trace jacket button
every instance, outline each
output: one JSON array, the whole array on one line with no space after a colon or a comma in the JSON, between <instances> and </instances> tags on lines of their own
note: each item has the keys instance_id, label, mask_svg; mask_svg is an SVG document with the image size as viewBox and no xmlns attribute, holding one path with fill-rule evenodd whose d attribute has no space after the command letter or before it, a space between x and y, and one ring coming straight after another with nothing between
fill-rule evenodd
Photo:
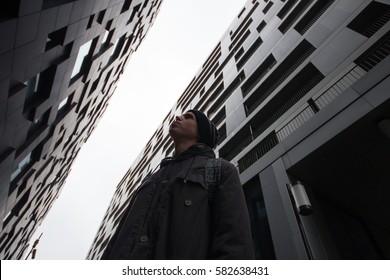
<instances>
[{"instance_id":1,"label":"jacket button","mask_svg":"<svg viewBox=\"0 0 390 280\"><path fill-rule=\"evenodd\" d=\"M147 235L143 235L140 237L140 241L143 242L149 241L148 240L148 236Z\"/></svg>"},{"instance_id":2,"label":"jacket button","mask_svg":"<svg viewBox=\"0 0 390 280\"><path fill-rule=\"evenodd\" d=\"M160 183L165 184L169 183L168 182L168 180L164 180Z\"/></svg>"},{"instance_id":3,"label":"jacket button","mask_svg":"<svg viewBox=\"0 0 390 280\"><path fill-rule=\"evenodd\" d=\"M184 202L186 206L191 206L192 204L192 200L188 199L186 200L184 201L186 202Z\"/></svg>"}]
</instances>

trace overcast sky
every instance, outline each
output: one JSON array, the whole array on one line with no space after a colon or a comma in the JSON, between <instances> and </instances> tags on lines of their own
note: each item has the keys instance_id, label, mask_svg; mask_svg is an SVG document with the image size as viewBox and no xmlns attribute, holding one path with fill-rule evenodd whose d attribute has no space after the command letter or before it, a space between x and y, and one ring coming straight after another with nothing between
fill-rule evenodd
<instances>
[{"instance_id":1,"label":"overcast sky","mask_svg":"<svg viewBox=\"0 0 390 280\"><path fill-rule=\"evenodd\" d=\"M33 243L38 236L43 233L37 248L36 259L85 259L91 246L117 185L164 118L205 61L233 20L241 10L247 0L164 0L155 22L137 52L133 55L104 116L88 141L82 147L60 196L29 243Z\"/></svg>"}]
</instances>

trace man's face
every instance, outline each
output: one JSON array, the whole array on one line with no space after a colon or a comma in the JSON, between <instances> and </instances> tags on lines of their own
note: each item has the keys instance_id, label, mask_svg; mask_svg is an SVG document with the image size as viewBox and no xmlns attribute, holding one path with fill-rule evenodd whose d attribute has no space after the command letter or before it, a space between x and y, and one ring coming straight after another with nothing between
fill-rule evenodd
<instances>
[{"instance_id":1,"label":"man's face","mask_svg":"<svg viewBox=\"0 0 390 280\"><path fill-rule=\"evenodd\" d=\"M198 132L196 119L194 114L191 112L187 112L180 116L176 116L174 121L171 124L169 129L169 133L175 142L176 141L182 139L193 140L197 141L198 136Z\"/></svg>"}]
</instances>

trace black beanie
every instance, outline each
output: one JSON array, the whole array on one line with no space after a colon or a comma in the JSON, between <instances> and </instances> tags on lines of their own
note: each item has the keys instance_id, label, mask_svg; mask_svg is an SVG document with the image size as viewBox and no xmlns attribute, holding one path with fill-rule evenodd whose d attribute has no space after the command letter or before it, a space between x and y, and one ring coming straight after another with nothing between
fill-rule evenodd
<instances>
[{"instance_id":1,"label":"black beanie","mask_svg":"<svg viewBox=\"0 0 390 280\"><path fill-rule=\"evenodd\" d=\"M189 110L189 112L192 112L195 116L196 118L199 137L199 142L205 144L211 148L213 149L216 145L219 137L219 134L215 125L208 118L205 114L200 111L196 110Z\"/></svg>"}]
</instances>

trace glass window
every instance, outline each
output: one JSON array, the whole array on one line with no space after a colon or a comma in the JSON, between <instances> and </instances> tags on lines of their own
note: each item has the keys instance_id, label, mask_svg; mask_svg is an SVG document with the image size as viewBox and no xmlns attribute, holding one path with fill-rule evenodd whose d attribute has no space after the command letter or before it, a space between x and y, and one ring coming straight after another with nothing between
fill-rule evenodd
<instances>
[{"instance_id":1,"label":"glass window","mask_svg":"<svg viewBox=\"0 0 390 280\"><path fill-rule=\"evenodd\" d=\"M262 193L260 182L258 175L243 185L246 200L251 223L252 236L255 254L255 259L276 259L276 257L273 245L272 237L270 229L265 205Z\"/></svg>"},{"instance_id":2,"label":"glass window","mask_svg":"<svg viewBox=\"0 0 390 280\"><path fill-rule=\"evenodd\" d=\"M122 50L126 39L126 35L123 35L123 36L117 39L114 45L113 47L112 45L111 56L111 61L117 58L118 57Z\"/></svg>"},{"instance_id":3,"label":"glass window","mask_svg":"<svg viewBox=\"0 0 390 280\"><path fill-rule=\"evenodd\" d=\"M107 40L109 33L110 32L106 30L102 41L102 44L105 44Z\"/></svg>"},{"instance_id":4,"label":"glass window","mask_svg":"<svg viewBox=\"0 0 390 280\"><path fill-rule=\"evenodd\" d=\"M27 135L27 139L33 139L34 134L36 136L37 136L36 134L43 128L46 126L50 115L50 109L43 114L35 119L34 120L31 124L28 131Z\"/></svg>"},{"instance_id":5,"label":"glass window","mask_svg":"<svg viewBox=\"0 0 390 280\"><path fill-rule=\"evenodd\" d=\"M38 73L38 74L29 80L25 81L24 84L25 84L27 89L26 93L26 97L29 97L34 95L38 90L38 86L40 78L40 73Z\"/></svg>"},{"instance_id":6,"label":"glass window","mask_svg":"<svg viewBox=\"0 0 390 280\"><path fill-rule=\"evenodd\" d=\"M56 66L52 66L43 71L30 79L24 82L26 86L26 91L24 107L24 113L31 109L31 106L37 106L47 99L50 95L53 84L56 71ZM33 121L32 119L29 120Z\"/></svg>"},{"instance_id":7,"label":"glass window","mask_svg":"<svg viewBox=\"0 0 390 280\"><path fill-rule=\"evenodd\" d=\"M10 218L11 211L9 211L5 217L4 216L3 223L6 224L5 221L6 221L9 216Z\"/></svg>"},{"instance_id":8,"label":"glass window","mask_svg":"<svg viewBox=\"0 0 390 280\"><path fill-rule=\"evenodd\" d=\"M67 28L68 27L64 27L64 28L57 30L49 34L46 40L46 42L45 51L49 50L59 45L62 45L65 39Z\"/></svg>"},{"instance_id":9,"label":"glass window","mask_svg":"<svg viewBox=\"0 0 390 280\"><path fill-rule=\"evenodd\" d=\"M59 105L58 108L58 110L62 109L68 102L68 99L70 98L66 97Z\"/></svg>"},{"instance_id":10,"label":"glass window","mask_svg":"<svg viewBox=\"0 0 390 280\"><path fill-rule=\"evenodd\" d=\"M21 161L11 175L11 181L13 181L21 172L31 161L31 151L25 158L21 160Z\"/></svg>"},{"instance_id":11,"label":"glass window","mask_svg":"<svg viewBox=\"0 0 390 280\"><path fill-rule=\"evenodd\" d=\"M118 38L115 43L111 50L110 56L112 56L116 50L118 45L119 39L120 38Z\"/></svg>"},{"instance_id":12,"label":"glass window","mask_svg":"<svg viewBox=\"0 0 390 280\"><path fill-rule=\"evenodd\" d=\"M89 53L92 42L92 40L89 41L80 47L74 67L72 72L71 77L72 78L77 75L80 71L81 69L85 58L88 54Z\"/></svg>"}]
</instances>

